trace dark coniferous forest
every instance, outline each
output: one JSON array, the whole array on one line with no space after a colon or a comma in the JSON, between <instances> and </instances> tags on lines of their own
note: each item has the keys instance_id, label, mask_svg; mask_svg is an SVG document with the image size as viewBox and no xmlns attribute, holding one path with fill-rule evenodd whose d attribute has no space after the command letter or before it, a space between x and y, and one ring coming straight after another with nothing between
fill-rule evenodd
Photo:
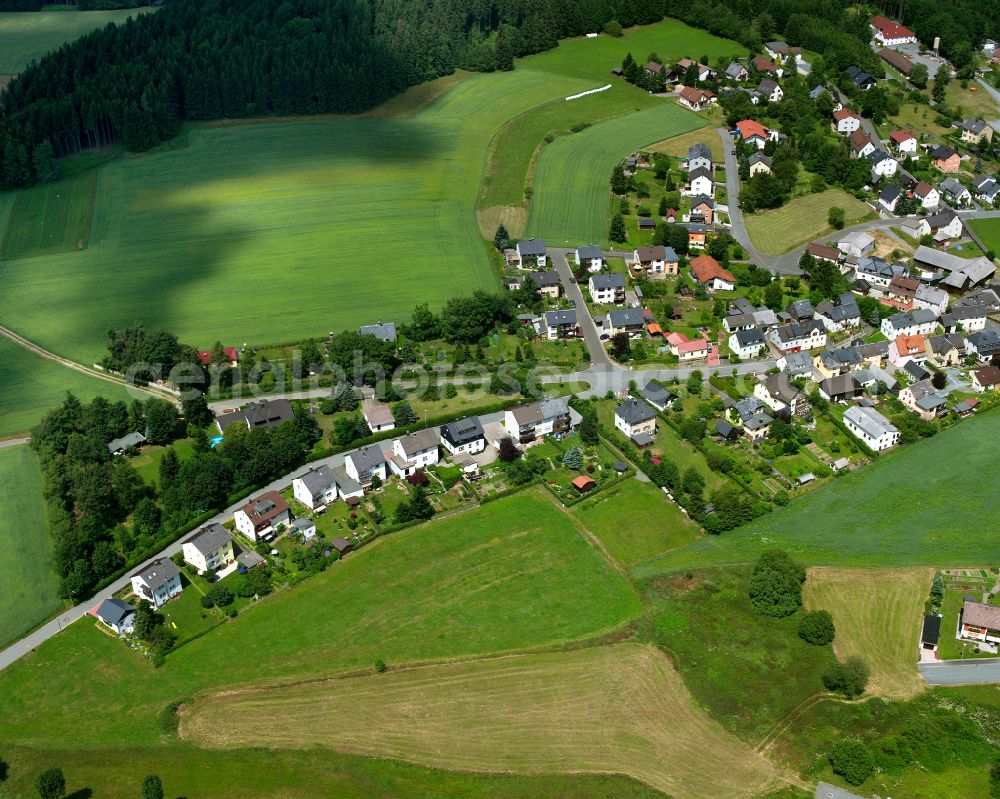
<instances>
[{"instance_id":1,"label":"dark coniferous forest","mask_svg":"<svg viewBox=\"0 0 1000 799\"><path fill-rule=\"evenodd\" d=\"M765 40L780 38L819 53L832 62L850 61L879 74L882 67L868 45L868 15L845 0L676 0L171 0L158 12L98 31L66 45L27 69L0 96L0 189L30 185L51 171L52 159L94 147L118 144L139 152L175 135L184 120L364 111L412 85L464 68L477 71L512 69L513 58L553 48L560 38L601 30L612 19L627 27L673 17L759 50ZM943 32L942 52L958 69L971 68L973 54L987 37L1000 38L1000 0L909 0L903 17L927 43ZM0 0L0 8L22 3L30 0Z\"/></svg>"}]
</instances>

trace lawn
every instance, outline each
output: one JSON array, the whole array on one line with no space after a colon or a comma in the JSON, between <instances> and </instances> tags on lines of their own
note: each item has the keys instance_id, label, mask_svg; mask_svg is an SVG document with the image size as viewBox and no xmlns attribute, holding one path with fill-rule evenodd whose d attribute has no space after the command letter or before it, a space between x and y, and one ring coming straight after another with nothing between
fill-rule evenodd
<instances>
[{"instance_id":1,"label":"lawn","mask_svg":"<svg viewBox=\"0 0 1000 799\"><path fill-rule=\"evenodd\" d=\"M140 13L148 13L149 9L131 9L108 11L87 11L65 10L61 8L57 11L27 12L5 12L0 15L0 75L9 75L19 73L31 62L64 44L110 23L120 23L130 17Z\"/></svg>"},{"instance_id":2,"label":"lawn","mask_svg":"<svg viewBox=\"0 0 1000 799\"><path fill-rule=\"evenodd\" d=\"M90 231L93 208L93 197L96 175L92 172L79 175L54 183L19 192L16 196L0 249L0 259L9 260L49 253L74 251L85 247Z\"/></svg>"},{"instance_id":3,"label":"lawn","mask_svg":"<svg viewBox=\"0 0 1000 799\"><path fill-rule=\"evenodd\" d=\"M26 432L41 420L45 413L61 403L67 392L72 392L83 402L88 402L98 395L113 400L126 400L131 397L124 386L81 373L39 356L0 336L0 437Z\"/></svg>"},{"instance_id":4,"label":"lawn","mask_svg":"<svg viewBox=\"0 0 1000 799\"><path fill-rule=\"evenodd\" d=\"M88 249L20 260L6 264L0 319L23 335L84 363L100 357L107 327L142 320L146 327L169 329L190 345L209 346L212 342L270 344L292 341L383 319L406 320L417 302L438 306L455 293L497 288L498 281L475 222L474 205L489 139L505 121L527 109L585 86L578 80L523 70L512 73L477 75L463 80L412 117L328 119L191 127L184 146L109 163L98 172L94 217ZM268 310L264 313L259 302L224 302L224 298L255 291L266 290Z\"/></svg>"},{"instance_id":5,"label":"lawn","mask_svg":"<svg viewBox=\"0 0 1000 799\"><path fill-rule=\"evenodd\" d=\"M139 454L130 459L132 466L148 485L158 485L159 473L159 465L165 452L171 447L180 460L187 460L193 453L193 440L188 438L175 440L170 446L149 446L143 447Z\"/></svg>"},{"instance_id":6,"label":"lawn","mask_svg":"<svg viewBox=\"0 0 1000 799\"><path fill-rule=\"evenodd\" d=\"M680 134L706 125L704 120L672 103L665 102L646 110L602 122L572 136L560 137L542 151L534 178L527 230L529 236L543 238L553 246L574 245L607 241L608 212L611 200L609 181L613 166L634 150L664 138L666 134Z\"/></svg>"},{"instance_id":7,"label":"lawn","mask_svg":"<svg viewBox=\"0 0 1000 799\"><path fill-rule=\"evenodd\" d=\"M0 674L0 735L7 741L43 746L54 740L72 740L80 747L149 746L160 741L156 716L168 703L202 691L262 682L287 681L370 667L380 655L389 664L518 650L600 635L638 615L641 605L635 593L540 490L491 503L448 519L388 536L354 553L318 576L269 597L244 614L177 650L161 669L86 624L76 624ZM85 712L87 725L78 724Z\"/></svg>"},{"instance_id":8,"label":"lawn","mask_svg":"<svg viewBox=\"0 0 1000 799\"><path fill-rule=\"evenodd\" d=\"M778 785L774 766L726 733L695 705L669 660L654 648L631 643L614 646L426 667L344 680L324 681L266 691L229 692L196 700L181 723L180 736L204 747L229 749L253 745L279 749L309 748L321 741L344 751L391 757L437 767L521 773L611 771L630 775L670 795L706 799L710 797L754 797Z\"/></svg>"},{"instance_id":9,"label":"lawn","mask_svg":"<svg viewBox=\"0 0 1000 799\"><path fill-rule=\"evenodd\" d=\"M581 524L598 538L618 562L627 566L691 542L697 538L699 526L687 517L652 484L632 479L623 483L574 508L572 512ZM627 518L622 515L627 510Z\"/></svg>"},{"instance_id":10,"label":"lawn","mask_svg":"<svg viewBox=\"0 0 1000 799\"><path fill-rule=\"evenodd\" d=\"M973 564L992 566L996 556L993 492L1000 451L995 447L981 445L1000 436L1000 414L990 413L963 422L844 476L748 526L721 536L706 538L635 569L646 576L710 563L747 562L764 550L780 546L808 565L843 566L966 566Z\"/></svg>"},{"instance_id":11,"label":"lawn","mask_svg":"<svg viewBox=\"0 0 1000 799\"><path fill-rule=\"evenodd\" d=\"M54 571L38 462L28 445L0 449L0 506L6 510L0 517L0 561L3 565L3 578L0 582L0 649L53 614L61 607L58 593L59 583Z\"/></svg>"},{"instance_id":12,"label":"lawn","mask_svg":"<svg viewBox=\"0 0 1000 799\"><path fill-rule=\"evenodd\" d=\"M827 610L832 613L836 630L834 649L840 659L854 654L863 657L871 669L868 691L876 695L893 699L909 699L926 689L926 684L917 672L916 663L924 605L933 575L928 568L894 569L836 569L814 568L809 570L803 596L806 608Z\"/></svg>"},{"instance_id":13,"label":"lawn","mask_svg":"<svg viewBox=\"0 0 1000 799\"><path fill-rule=\"evenodd\" d=\"M967 81L968 88L962 88L962 81L953 80L948 83L945 99L945 103L951 108L960 110L957 115L962 118L978 118L986 120L994 120L1000 114L1000 110L990 94L974 81Z\"/></svg>"},{"instance_id":14,"label":"lawn","mask_svg":"<svg viewBox=\"0 0 1000 799\"><path fill-rule=\"evenodd\" d=\"M764 253L780 254L802 244L819 238L834 231L826 221L831 207L842 207L845 212L845 224L849 226L870 217L874 219L874 213L870 207L841 189L829 189L823 192L796 197L781 208L744 215L744 220L753 244Z\"/></svg>"},{"instance_id":15,"label":"lawn","mask_svg":"<svg viewBox=\"0 0 1000 799\"><path fill-rule=\"evenodd\" d=\"M981 239L988 249L993 250L994 253L1000 253L1000 219L994 218L989 219L982 219L972 220L968 223L976 234Z\"/></svg>"},{"instance_id":16,"label":"lawn","mask_svg":"<svg viewBox=\"0 0 1000 799\"><path fill-rule=\"evenodd\" d=\"M438 799L535 799L539 797L573 797L577 799L657 799L663 796L637 781L618 775L516 775L455 772L402 763L393 760L344 754L325 749L307 751L250 749L231 751L199 750L189 746L117 749L113 758L101 750L38 750L4 746L4 758L9 764L9 787L23 797L35 794L34 778L45 765L58 764L65 774L67 789L72 796L124 797L138 795L137 787L148 773L160 775L168 796L207 797L214 799L278 798L294 795L298 799L412 799L421 795Z\"/></svg>"},{"instance_id":17,"label":"lawn","mask_svg":"<svg viewBox=\"0 0 1000 799\"><path fill-rule=\"evenodd\" d=\"M709 146L714 161L723 161L724 157L721 139L714 130L706 130L700 129L666 139L645 149L655 152L662 152L673 156L686 158L690 147L697 143L703 143Z\"/></svg>"}]
</instances>

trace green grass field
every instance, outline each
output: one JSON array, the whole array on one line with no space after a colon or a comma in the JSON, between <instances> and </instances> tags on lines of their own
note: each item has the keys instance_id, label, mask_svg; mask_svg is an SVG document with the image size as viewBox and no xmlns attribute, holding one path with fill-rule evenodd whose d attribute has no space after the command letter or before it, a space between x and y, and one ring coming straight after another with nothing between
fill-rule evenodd
<instances>
[{"instance_id":1,"label":"green grass field","mask_svg":"<svg viewBox=\"0 0 1000 799\"><path fill-rule=\"evenodd\" d=\"M501 500L432 525L424 525L390 536L352 555L322 574L245 610L238 618L177 650L160 670L83 620L0 674L0 737L36 747L62 739L81 747L150 746L160 741L156 715L167 704L202 691L264 682L287 681L370 667L380 655L389 664L518 650L583 638L614 629L640 612L641 600L550 500L537 491Z\"/></svg>"},{"instance_id":2,"label":"green grass field","mask_svg":"<svg viewBox=\"0 0 1000 799\"><path fill-rule=\"evenodd\" d=\"M0 582L0 648L52 615L59 609L58 580L52 566L49 535L41 486L41 477L36 457L27 445L0 449L0 507L5 510L0 516L0 561L3 565L3 578Z\"/></svg>"},{"instance_id":3,"label":"green grass field","mask_svg":"<svg viewBox=\"0 0 1000 799\"><path fill-rule=\"evenodd\" d=\"M667 551L692 542L698 536L698 525L688 518L653 485L635 480L629 480L574 508L572 514L602 542L612 556L625 567Z\"/></svg>"},{"instance_id":4,"label":"green grass field","mask_svg":"<svg viewBox=\"0 0 1000 799\"><path fill-rule=\"evenodd\" d=\"M752 561L762 550L781 547L806 564L829 566L945 566L996 565L996 515L992 496L1000 455L996 447L982 445L1000 435L1000 414L992 413L963 422L932 438L909 446L861 470L852 472L739 530L703 539L635 568L636 573L648 576L701 565Z\"/></svg>"},{"instance_id":5,"label":"green grass field","mask_svg":"<svg viewBox=\"0 0 1000 799\"><path fill-rule=\"evenodd\" d=\"M9 260L36 255L82 249L89 237L93 208L93 197L96 177L93 172L17 193L0 247L0 260Z\"/></svg>"},{"instance_id":6,"label":"green grass field","mask_svg":"<svg viewBox=\"0 0 1000 799\"><path fill-rule=\"evenodd\" d=\"M0 437L26 432L41 420L45 413L60 403L67 392L71 392L86 403L98 395L115 400L130 398L125 386L86 375L39 356L0 336Z\"/></svg>"},{"instance_id":7,"label":"green grass field","mask_svg":"<svg viewBox=\"0 0 1000 799\"><path fill-rule=\"evenodd\" d=\"M110 11L84 11L68 10L33 12L5 12L0 15L0 75L12 75L20 72L31 62L64 44L110 23L120 23L138 13L148 13L150 9L127 9Z\"/></svg>"},{"instance_id":8,"label":"green grass field","mask_svg":"<svg viewBox=\"0 0 1000 799\"><path fill-rule=\"evenodd\" d=\"M665 100L661 105L600 123L572 136L558 138L543 150L535 175L527 229L528 236L544 238L552 246L574 245L607 241L607 221L611 198L609 187L611 171L615 164L637 148L704 126L705 120Z\"/></svg>"},{"instance_id":9,"label":"green grass field","mask_svg":"<svg viewBox=\"0 0 1000 799\"><path fill-rule=\"evenodd\" d=\"M833 232L827 221L829 209L836 206L845 209L845 224L849 226L874 215L869 205L858 200L841 189L829 189L823 192L796 197L781 208L743 215L747 230L755 246L764 253L779 254L788 251L799 245Z\"/></svg>"},{"instance_id":10,"label":"green grass field","mask_svg":"<svg viewBox=\"0 0 1000 799\"><path fill-rule=\"evenodd\" d=\"M987 219L971 220L969 223L976 235L980 237L984 244L995 253L1000 253L1000 219L993 218Z\"/></svg>"},{"instance_id":11,"label":"green grass field","mask_svg":"<svg viewBox=\"0 0 1000 799\"><path fill-rule=\"evenodd\" d=\"M168 328L193 345L285 342L383 319L405 320L419 301L438 305L456 293L497 286L497 280L476 225L474 209L486 149L492 135L508 118L545 101L585 87L581 80L525 71L469 77L409 118L328 119L194 128L189 132L189 146L112 162L99 172L94 221L87 250L8 262L0 318L24 336L86 363L100 355L107 326L141 319L148 328Z\"/></svg>"}]
</instances>

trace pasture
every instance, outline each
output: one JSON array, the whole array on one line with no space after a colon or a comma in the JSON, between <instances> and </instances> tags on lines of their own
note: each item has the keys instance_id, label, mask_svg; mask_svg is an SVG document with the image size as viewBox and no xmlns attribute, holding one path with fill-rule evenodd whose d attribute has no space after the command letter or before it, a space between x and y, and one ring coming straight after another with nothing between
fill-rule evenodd
<instances>
[{"instance_id":1,"label":"pasture","mask_svg":"<svg viewBox=\"0 0 1000 799\"><path fill-rule=\"evenodd\" d=\"M103 396L113 400L125 400L131 398L125 386L84 374L42 357L0 336L0 437L28 432L50 410L59 404L68 392L72 392L83 402L88 402L96 396Z\"/></svg>"},{"instance_id":2,"label":"pasture","mask_svg":"<svg viewBox=\"0 0 1000 799\"><path fill-rule=\"evenodd\" d=\"M753 245L764 253L779 254L789 251L797 246L834 232L827 219L830 207L842 207L845 212L845 225L849 226L874 216L871 207L838 188L832 188L822 192L795 197L782 207L744 215L744 220Z\"/></svg>"},{"instance_id":3,"label":"pasture","mask_svg":"<svg viewBox=\"0 0 1000 799\"><path fill-rule=\"evenodd\" d=\"M571 136L559 138L543 149L535 174L526 235L545 239L551 246L576 245L589 242L607 243L608 215L611 199L609 184L611 172L615 164L640 147L705 126L704 120L672 103L666 102L642 111L602 122Z\"/></svg>"},{"instance_id":4,"label":"pasture","mask_svg":"<svg viewBox=\"0 0 1000 799\"><path fill-rule=\"evenodd\" d=\"M76 175L68 179L18 192L6 224L6 233L0 240L0 260L10 260L56 252L73 251L84 247L89 236L93 210L93 200L96 178L94 173Z\"/></svg>"},{"instance_id":5,"label":"pasture","mask_svg":"<svg viewBox=\"0 0 1000 799\"><path fill-rule=\"evenodd\" d=\"M984 219L970 220L968 223L976 234L982 240L986 247L996 253L1000 253L1000 219L994 218Z\"/></svg>"},{"instance_id":6,"label":"pasture","mask_svg":"<svg viewBox=\"0 0 1000 799\"><path fill-rule=\"evenodd\" d=\"M149 746L160 741L157 714L170 702L202 692L250 684L288 682L371 668L378 656L391 665L521 650L605 635L640 614L640 598L580 534L566 514L536 490L378 540L315 577L242 610L238 617L172 653L160 670L83 620L0 674L0 738L38 747L56 739L72 739L79 747ZM78 725L85 712L88 724Z\"/></svg>"},{"instance_id":7,"label":"pasture","mask_svg":"<svg viewBox=\"0 0 1000 799\"><path fill-rule=\"evenodd\" d=\"M627 566L689 543L698 537L698 525L686 516L653 485L635 480L628 480L573 508L572 513L584 527L595 535L620 564Z\"/></svg>"},{"instance_id":8,"label":"pasture","mask_svg":"<svg viewBox=\"0 0 1000 799\"><path fill-rule=\"evenodd\" d=\"M710 536L636 567L634 572L645 577L701 565L750 562L763 550L780 547L808 566L995 566L998 525L993 496L1000 449L984 444L1000 437L1000 414L991 413L968 420L843 477L742 528L719 536Z\"/></svg>"},{"instance_id":9,"label":"pasture","mask_svg":"<svg viewBox=\"0 0 1000 799\"><path fill-rule=\"evenodd\" d=\"M107 327L142 320L147 327L169 329L187 343L206 347L213 342L275 344L352 328L381 319L405 320L420 301L438 306L455 293L497 288L497 278L476 225L474 206L489 138L507 119L547 100L586 88L578 79L524 71L471 77L456 84L412 117L315 119L191 128L186 146L111 162L98 173L94 218L87 250L20 259L6 264L0 319L23 335L69 357L88 363L101 354Z\"/></svg>"},{"instance_id":10,"label":"pasture","mask_svg":"<svg viewBox=\"0 0 1000 799\"><path fill-rule=\"evenodd\" d=\"M872 669L867 691L879 696L901 700L910 699L927 688L917 671L916 664L923 610L933 575L932 570L925 568L903 569L844 569L810 568L803 592L804 604L808 610L824 609L832 613L836 630L834 649L840 659L853 655L862 656Z\"/></svg>"},{"instance_id":11,"label":"pasture","mask_svg":"<svg viewBox=\"0 0 1000 799\"><path fill-rule=\"evenodd\" d=\"M107 11L81 11L61 9L57 11L23 12L5 12L0 15L0 76L18 74L32 61L36 60L64 44L110 23L118 24L137 14L148 13L151 9L130 9Z\"/></svg>"},{"instance_id":12,"label":"pasture","mask_svg":"<svg viewBox=\"0 0 1000 799\"><path fill-rule=\"evenodd\" d=\"M0 449L0 507L5 510L0 516L0 563L3 569L0 584L0 648L43 621L57 611L60 606L58 592L59 584L52 565L49 534L41 485L41 477L37 460L27 445Z\"/></svg>"},{"instance_id":13,"label":"pasture","mask_svg":"<svg viewBox=\"0 0 1000 799\"><path fill-rule=\"evenodd\" d=\"M207 748L240 748L253 745L281 749L321 746L446 768L521 773L568 772L615 772L630 775L670 795L706 799L719 796L752 797L778 785L776 769L761 756L744 747L695 707L683 683L662 653L646 645L623 645L408 669L376 676L319 682L274 689L255 689L197 698L181 721L180 737Z\"/></svg>"}]
</instances>

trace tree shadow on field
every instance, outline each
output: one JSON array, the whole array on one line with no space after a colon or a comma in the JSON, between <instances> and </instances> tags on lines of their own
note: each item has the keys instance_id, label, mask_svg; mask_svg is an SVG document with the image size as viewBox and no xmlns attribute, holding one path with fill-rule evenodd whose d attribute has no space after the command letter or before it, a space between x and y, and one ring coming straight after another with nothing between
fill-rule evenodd
<instances>
[{"instance_id":1,"label":"tree shadow on field","mask_svg":"<svg viewBox=\"0 0 1000 799\"><path fill-rule=\"evenodd\" d=\"M93 792L89 787L86 787L78 790L66 795L63 799L91 799Z\"/></svg>"}]
</instances>

